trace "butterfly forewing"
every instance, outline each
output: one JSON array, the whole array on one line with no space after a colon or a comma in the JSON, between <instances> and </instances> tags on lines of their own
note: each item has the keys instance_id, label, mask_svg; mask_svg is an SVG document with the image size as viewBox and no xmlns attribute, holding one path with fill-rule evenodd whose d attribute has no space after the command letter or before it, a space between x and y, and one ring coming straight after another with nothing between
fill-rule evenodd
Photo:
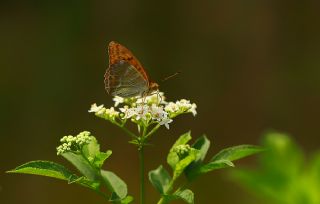
<instances>
[{"instance_id":1,"label":"butterfly forewing","mask_svg":"<svg viewBox=\"0 0 320 204\"><path fill-rule=\"evenodd\" d=\"M132 54L130 50L129 50L125 47L117 42L111 41L109 44L108 50L109 54L109 66L117 63L122 60L127 62L133 66L137 71L141 73L144 79L148 81L149 77L148 76L138 59Z\"/></svg>"},{"instance_id":2,"label":"butterfly forewing","mask_svg":"<svg viewBox=\"0 0 320 204\"><path fill-rule=\"evenodd\" d=\"M123 60L120 60L120 61L114 64L110 65L110 66L107 71L105 77L105 81L106 89L108 93L114 96L118 96L126 98L141 95L148 90L148 81L146 81L141 73L137 71L137 69L133 66L127 62Z\"/></svg>"},{"instance_id":3,"label":"butterfly forewing","mask_svg":"<svg viewBox=\"0 0 320 204\"><path fill-rule=\"evenodd\" d=\"M136 58L127 48L113 41L109 43L108 51L109 53L109 67L106 72L105 77L105 87L109 94L126 98L129 97L140 96L148 94L155 88L157 89L158 85L154 82L150 82L149 77L140 63Z\"/></svg>"}]
</instances>

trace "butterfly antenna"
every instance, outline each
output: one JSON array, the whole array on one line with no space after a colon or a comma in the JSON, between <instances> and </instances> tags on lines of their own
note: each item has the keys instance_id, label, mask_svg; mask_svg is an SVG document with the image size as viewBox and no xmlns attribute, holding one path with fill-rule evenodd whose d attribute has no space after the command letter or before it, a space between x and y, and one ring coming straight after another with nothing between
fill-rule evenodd
<instances>
[{"instance_id":1,"label":"butterfly antenna","mask_svg":"<svg viewBox=\"0 0 320 204\"><path fill-rule=\"evenodd\" d=\"M163 82L178 75L179 73L180 75L180 71L178 72L177 72L169 76L168 76L161 81Z\"/></svg>"}]
</instances>

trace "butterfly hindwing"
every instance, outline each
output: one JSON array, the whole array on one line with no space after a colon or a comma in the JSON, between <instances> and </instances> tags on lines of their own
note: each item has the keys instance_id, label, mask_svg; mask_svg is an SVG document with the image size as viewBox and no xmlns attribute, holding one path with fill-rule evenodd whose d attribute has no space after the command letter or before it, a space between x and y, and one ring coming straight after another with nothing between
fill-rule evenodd
<instances>
[{"instance_id":1,"label":"butterfly hindwing","mask_svg":"<svg viewBox=\"0 0 320 204\"><path fill-rule=\"evenodd\" d=\"M123 98L131 97L139 95L141 95L148 90L149 85L147 80L145 80L144 76L132 65L129 62L122 60L119 61L109 65L110 66L107 71L105 75L105 87L109 94L116 96L125 97Z\"/></svg>"}]
</instances>

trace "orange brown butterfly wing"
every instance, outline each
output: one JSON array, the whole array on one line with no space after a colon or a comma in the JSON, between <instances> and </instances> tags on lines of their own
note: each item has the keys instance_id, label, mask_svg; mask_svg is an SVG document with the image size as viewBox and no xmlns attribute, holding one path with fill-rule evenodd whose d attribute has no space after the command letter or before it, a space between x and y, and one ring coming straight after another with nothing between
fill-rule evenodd
<instances>
[{"instance_id":1,"label":"orange brown butterfly wing","mask_svg":"<svg viewBox=\"0 0 320 204\"><path fill-rule=\"evenodd\" d=\"M145 70L142 66L141 64L136 57L132 54L130 50L129 50L125 47L117 42L111 41L109 44L108 50L109 54L109 66L117 63L121 60L123 60L127 62L133 66L139 73L141 73L145 80L147 80L149 83L149 78Z\"/></svg>"},{"instance_id":2,"label":"orange brown butterfly wing","mask_svg":"<svg viewBox=\"0 0 320 204\"><path fill-rule=\"evenodd\" d=\"M146 73L140 63L128 49L121 45L112 41L109 45L109 67L106 72L105 77L105 87L109 94L116 96L120 96L125 98L130 97L142 95L148 91L149 87L149 82L148 77Z\"/></svg>"}]
</instances>

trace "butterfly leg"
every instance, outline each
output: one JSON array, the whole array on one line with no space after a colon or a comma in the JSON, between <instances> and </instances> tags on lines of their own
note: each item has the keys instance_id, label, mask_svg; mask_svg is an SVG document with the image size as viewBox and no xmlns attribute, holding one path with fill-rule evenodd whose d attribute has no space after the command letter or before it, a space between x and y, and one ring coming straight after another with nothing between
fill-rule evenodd
<instances>
[{"instance_id":1,"label":"butterfly leg","mask_svg":"<svg viewBox=\"0 0 320 204\"><path fill-rule=\"evenodd\" d=\"M158 102L158 106L159 105L161 104L163 99L161 95L160 94L159 90L158 89L156 93L157 95L159 104ZM159 99L160 97L160 101Z\"/></svg>"}]
</instances>

